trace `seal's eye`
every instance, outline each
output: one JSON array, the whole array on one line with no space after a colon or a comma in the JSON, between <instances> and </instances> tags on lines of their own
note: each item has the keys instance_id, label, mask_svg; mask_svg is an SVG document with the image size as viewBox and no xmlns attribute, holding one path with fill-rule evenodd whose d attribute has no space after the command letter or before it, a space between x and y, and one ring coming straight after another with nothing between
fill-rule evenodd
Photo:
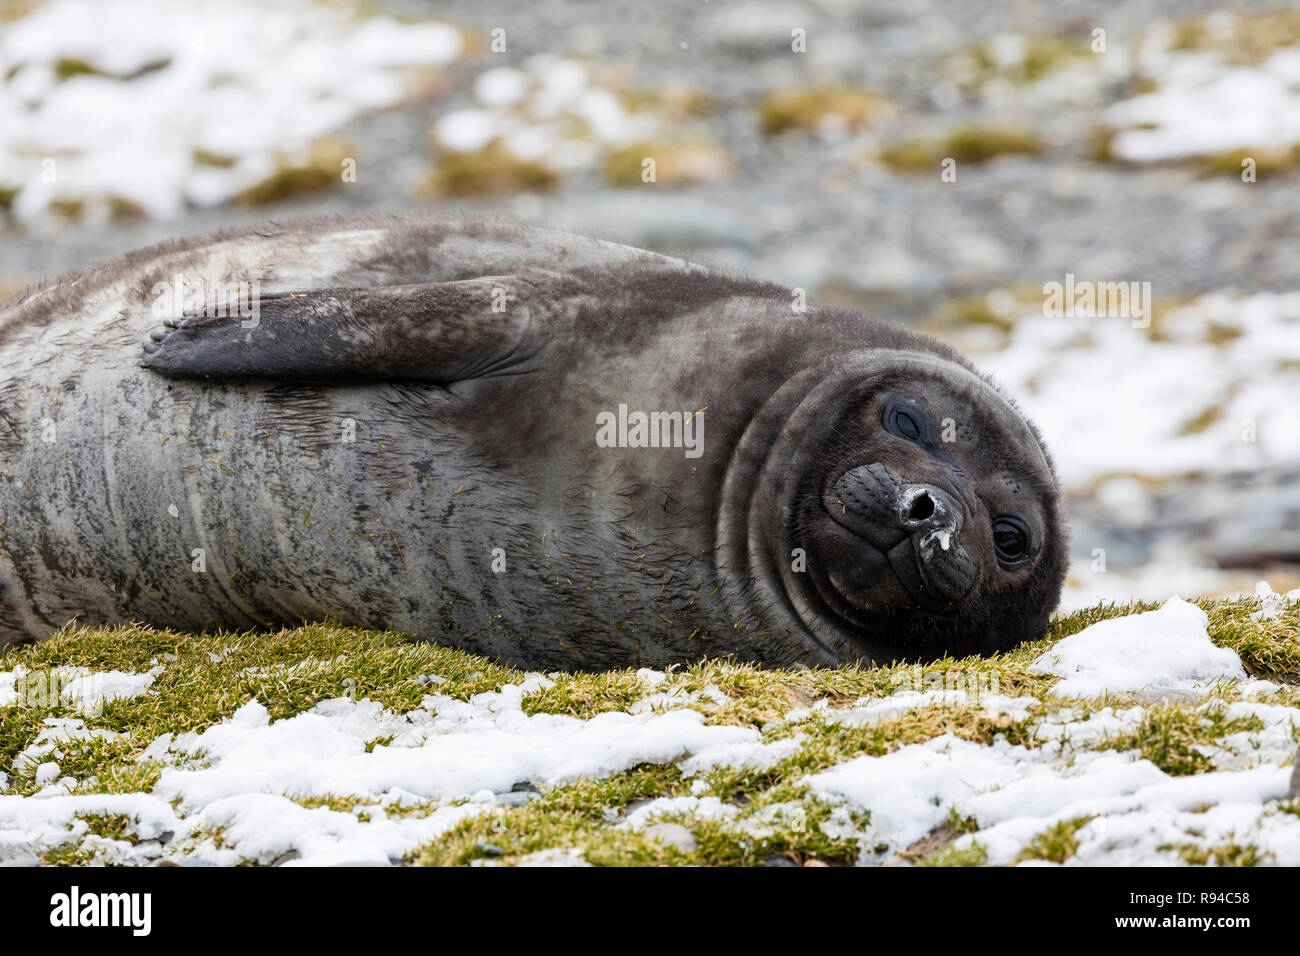
<instances>
[{"instance_id":1,"label":"seal's eye","mask_svg":"<svg viewBox=\"0 0 1300 956\"><path fill-rule=\"evenodd\" d=\"M897 405L886 406L882 419L882 424L888 432L911 441L920 441L924 436L926 431L922 420L913 413Z\"/></svg>"},{"instance_id":2,"label":"seal's eye","mask_svg":"<svg viewBox=\"0 0 1300 956\"><path fill-rule=\"evenodd\" d=\"M994 519L992 527L994 547L997 557L1001 563L1013 566L1022 563L1028 555L1029 541L1027 530L1022 522L1013 517L1004 516Z\"/></svg>"}]
</instances>

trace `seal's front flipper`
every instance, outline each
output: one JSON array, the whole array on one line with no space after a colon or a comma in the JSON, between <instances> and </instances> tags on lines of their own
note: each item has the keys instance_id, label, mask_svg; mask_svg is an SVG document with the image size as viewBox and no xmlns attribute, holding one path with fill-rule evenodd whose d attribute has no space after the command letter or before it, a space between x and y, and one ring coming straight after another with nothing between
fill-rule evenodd
<instances>
[{"instance_id":1,"label":"seal's front flipper","mask_svg":"<svg viewBox=\"0 0 1300 956\"><path fill-rule=\"evenodd\" d=\"M513 368L527 356L521 351L521 339L538 307L528 302L546 302L533 281L515 276L426 284L274 294L260 298L244 316L192 315L170 319L143 344L143 366L172 377L330 381L421 380L445 385Z\"/></svg>"}]
</instances>

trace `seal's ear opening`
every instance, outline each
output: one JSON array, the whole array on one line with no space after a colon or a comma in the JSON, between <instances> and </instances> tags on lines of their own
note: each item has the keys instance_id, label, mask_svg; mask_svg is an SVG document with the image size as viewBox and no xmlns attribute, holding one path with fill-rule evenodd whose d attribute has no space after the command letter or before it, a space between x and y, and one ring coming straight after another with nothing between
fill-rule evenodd
<instances>
[{"instance_id":1,"label":"seal's ear opening","mask_svg":"<svg viewBox=\"0 0 1300 956\"><path fill-rule=\"evenodd\" d=\"M248 316L181 315L169 320L143 344L142 366L171 377L336 382L416 380L448 385L507 367L528 320L528 307L501 308L519 298L529 282L516 277L493 277L461 281L369 288L280 293L254 299Z\"/></svg>"}]
</instances>

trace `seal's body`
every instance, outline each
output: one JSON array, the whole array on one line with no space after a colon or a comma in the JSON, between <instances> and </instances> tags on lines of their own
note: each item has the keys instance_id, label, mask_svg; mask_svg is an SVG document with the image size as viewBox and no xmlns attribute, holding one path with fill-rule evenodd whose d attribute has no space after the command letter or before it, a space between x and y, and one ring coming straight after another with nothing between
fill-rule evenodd
<instances>
[{"instance_id":1,"label":"seal's body","mask_svg":"<svg viewBox=\"0 0 1300 956\"><path fill-rule=\"evenodd\" d=\"M0 304L0 644L45 637L67 623L140 622L182 630L247 629L326 619L405 632L528 667L590 669L727 655L774 664L909 659L998 650L1040 633L1058 597L1066 559L1055 480L1037 436L1005 398L947 346L845 310L803 308L789 290L623 246L494 222L369 217L292 223L166 244L31 289Z\"/></svg>"}]
</instances>

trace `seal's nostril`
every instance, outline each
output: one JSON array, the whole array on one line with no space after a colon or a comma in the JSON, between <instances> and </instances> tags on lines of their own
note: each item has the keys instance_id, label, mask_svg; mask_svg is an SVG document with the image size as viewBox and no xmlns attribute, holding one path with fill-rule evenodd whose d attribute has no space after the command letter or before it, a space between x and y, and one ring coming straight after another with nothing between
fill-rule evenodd
<instances>
[{"instance_id":1,"label":"seal's nostril","mask_svg":"<svg viewBox=\"0 0 1300 956\"><path fill-rule=\"evenodd\" d=\"M934 514L935 508L934 502L930 495L924 492L917 495L913 500L907 516L912 520L924 520L930 517Z\"/></svg>"}]
</instances>

